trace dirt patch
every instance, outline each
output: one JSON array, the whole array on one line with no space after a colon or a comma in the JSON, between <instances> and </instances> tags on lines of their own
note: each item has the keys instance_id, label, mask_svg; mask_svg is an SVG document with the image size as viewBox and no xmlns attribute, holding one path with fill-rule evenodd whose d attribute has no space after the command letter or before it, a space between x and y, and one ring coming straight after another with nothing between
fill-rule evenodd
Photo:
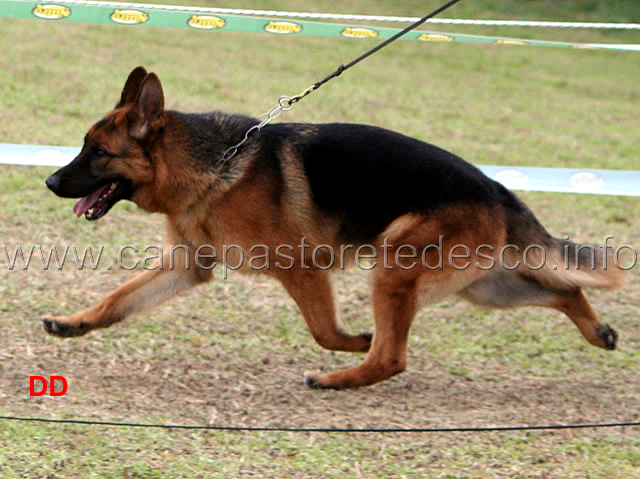
<instances>
[{"instance_id":1,"label":"dirt patch","mask_svg":"<svg viewBox=\"0 0 640 479\"><path fill-rule=\"evenodd\" d=\"M534 357L535 365L524 371L522 359L513 364L452 348L442 356L422 340L426 337L460 333L447 331L447 325L468 314L462 302L424 310L417 319L413 334L419 338L411 347L408 371L377 386L353 391L316 391L304 386L301 373L310 369L331 370L358 363L362 355L326 352L314 343L291 303L275 283L261 281L259 304L237 308L235 297L219 299L227 287L251 294L256 282L239 279L232 283L191 293L155 311L82 338L63 340L47 337L34 317L4 322L0 358L2 371L0 405L4 412L21 416L98 419L108 421L148 421L195 425L305 427L453 427L593 423L637 420L640 389L633 351L602 353L578 343L577 333L566 327L566 335L576 334L563 351L541 351L539 355L548 357L549 369L545 374L545 359ZM70 384L65 397L29 397L29 375L63 375ZM345 306L347 319L368 302L356 293L353 301ZM211 317L206 312L208 308L232 310L233 321ZM288 331L278 322L265 323L259 316L281 314L284 307ZM569 360L571 373L559 378L551 365ZM49 287L67 287L67 280L49 280ZM33 291L45 289L46 283L31 284ZM514 351L502 351L503 356L517 358ZM488 328L485 340L491 345L492 337ZM355 290L364 287L355 282Z\"/></svg>"}]
</instances>

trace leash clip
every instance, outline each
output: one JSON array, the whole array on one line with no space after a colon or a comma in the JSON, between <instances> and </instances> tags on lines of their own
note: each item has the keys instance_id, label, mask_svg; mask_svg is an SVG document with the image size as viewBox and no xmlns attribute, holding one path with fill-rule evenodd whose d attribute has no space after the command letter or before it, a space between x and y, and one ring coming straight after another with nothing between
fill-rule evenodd
<instances>
[{"instance_id":1,"label":"leash clip","mask_svg":"<svg viewBox=\"0 0 640 479\"><path fill-rule=\"evenodd\" d=\"M320 87L327 82L341 75L344 71L353 66L424 23L433 17L460 1L461 0L450 0L449 2L432 12L413 24L378 45L346 65L341 64L338 69L322 80L316 83L299 94L292 97L282 96L279 100L277 106L273 108L267 113L257 118L268 117L257 125L250 128L240 142L226 150L221 159L217 162L216 167L235 156L238 150L248 139L250 134L254 131L259 130L271 121L279 116L283 111L287 111L293 108L296 103Z\"/></svg>"},{"instance_id":2,"label":"leash clip","mask_svg":"<svg viewBox=\"0 0 640 479\"><path fill-rule=\"evenodd\" d=\"M284 112L292 109L297 99L286 96L281 96L278 101L278 105L277 105L267 112L259 116L258 119L265 117L260 123L249 128L241 141L227 149L215 166L218 167L235 156L242 145L247 142L252 133L259 131L265 126Z\"/></svg>"}]
</instances>

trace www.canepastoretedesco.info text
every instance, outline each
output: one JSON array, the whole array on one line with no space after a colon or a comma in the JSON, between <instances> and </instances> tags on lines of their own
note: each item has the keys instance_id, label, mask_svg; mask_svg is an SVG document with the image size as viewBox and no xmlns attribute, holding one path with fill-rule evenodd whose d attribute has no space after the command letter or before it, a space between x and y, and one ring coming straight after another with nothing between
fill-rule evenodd
<instances>
[{"instance_id":1,"label":"www.canepastoretedesco.info text","mask_svg":"<svg viewBox=\"0 0 640 479\"><path fill-rule=\"evenodd\" d=\"M258 244L247 249L231 244L216 248L210 244L194 248L184 245L159 246L153 245L142 247L128 245L120 246L115 254L107 253L105 246L49 245L1 245L0 259L8 270L61 270L65 269L86 270L144 270L197 268L207 270L222 269L224 278L231 272L243 268L258 272L273 269L288 270L298 267L304 269L343 269L352 264L363 270L378 268L411 270L417 268L432 270L442 269L446 266L459 270L475 267L486 270L498 267L513 270L523 267L534 270L541 269L547 264L548 252L542 245L531 244L524 249L516 245L506 245L497 250L492 245L484 244L472 249L462 243L445 248L442 235L437 243L418 248L409 244L395 246L386 239L379 245L358 245L346 244L336 247L326 244L314 246L308 244L304 237L297 245L284 244L274 247ZM563 264L552 264L553 269L606 268L632 269L637 263L637 250L629 245L613 246L610 242L614 236L607 236L602 243L595 245L564 244ZM514 254L520 259L514 260Z\"/></svg>"}]
</instances>

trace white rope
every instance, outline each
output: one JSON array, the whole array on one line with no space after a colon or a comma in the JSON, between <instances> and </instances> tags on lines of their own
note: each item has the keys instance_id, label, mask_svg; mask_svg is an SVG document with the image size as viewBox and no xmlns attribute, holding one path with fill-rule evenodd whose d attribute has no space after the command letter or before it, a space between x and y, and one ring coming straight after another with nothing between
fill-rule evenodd
<instances>
[{"instance_id":1,"label":"white rope","mask_svg":"<svg viewBox=\"0 0 640 479\"><path fill-rule=\"evenodd\" d=\"M453 19L432 19L432 23L472 25L505 26L547 27L560 28L575 28L598 29L640 29L640 24L628 23L608 23L586 22L562 22L540 21L494 20L475 20Z\"/></svg>"},{"instance_id":2,"label":"white rope","mask_svg":"<svg viewBox=\"0 0 640 479\"><path fill-rule=\"evenodd\" d=\"M417 22L421 17L378 16L374 15L342 14L320 13L241 9L181 6L120 2L81 0L67 0L63 3L81 5L104 6L116 8L126 8L171 11L194 12L222 14L307 19L321 19L359 21L399 22ZM507 26L567 28L612 29L640 30L640 24L632 23L567 22L505 20L482 20L433 18L428 23L464 25Z\"/></svg>"}]
</instances>

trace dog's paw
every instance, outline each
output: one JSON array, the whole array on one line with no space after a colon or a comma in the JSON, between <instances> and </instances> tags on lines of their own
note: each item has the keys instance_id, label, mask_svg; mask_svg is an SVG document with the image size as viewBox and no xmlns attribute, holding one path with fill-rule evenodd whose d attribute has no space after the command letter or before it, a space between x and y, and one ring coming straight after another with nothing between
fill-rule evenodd
<instances>
[{"instance_id":1,"label":"dog's paw","mask_svg":"<svg viewBox=\"0 0 640 479\"><path fill-rule=\"evenodd\" d=\"M44 317L41 318L46 332L52 335L60 337L71 337L83 335L89 330L88 324L84 322L80 322L78 325L69 324L62 322L57 318L53 317Z\"/></svg>"},{"instance_id":2,"label":"dog's paw","mask_svg":"<svg viewBox=\"0 0 640 479\"><path fill-rule=\"evenodd\" d=\"M618 338L618 334L613 328L606 324L604 324L597 330L598 337L602 340L605 349L612 350L616 349L617 342Z\"/></svg>"},{"instance_id":3,"label":"dog's paw","mask_svg":"<svg viewBox=\"0 0 640 479\"><path fill-rule=\"evenodd\" d=\"M341 389L334 385L328 384L322 380L323 374L315 372L304 372L304 381L306 385L314 389L332 389L336 390Z\"/></svg>"}]
</instances>

